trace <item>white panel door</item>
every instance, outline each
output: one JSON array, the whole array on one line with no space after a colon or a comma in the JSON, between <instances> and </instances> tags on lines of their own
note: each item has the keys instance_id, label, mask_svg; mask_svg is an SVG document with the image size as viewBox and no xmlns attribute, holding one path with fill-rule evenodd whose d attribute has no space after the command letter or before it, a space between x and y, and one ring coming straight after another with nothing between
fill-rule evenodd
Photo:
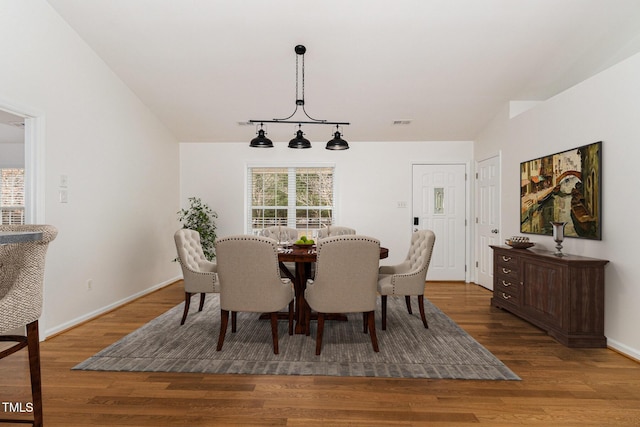
<instances>
[{"instance_id":1,"label":"white panel door","mask_svg":"<svg viewBox=\"0 0 640 427\"><path fill-rule=\"evenodd\" d=\"M428 280L466 280L466 225L465 192L466 168L464 164L449 164L445 165L413 165L413 207L414 229L432 229L437 236L427 277Z\"/></svg>"},{"instance_id":2,"label":"white panel door","mask_svg":"<svg viewBox=\"0 0 640 427\"><path fill-rule=\"evenodd\" d=\"M493 252L488 245L495 245L500 243L500 166L499 157L497 156L478 163L476 188L477 199L476 238L477 245L476 252L477 265L476 277L479 284L488 289L493 289Z\"/></svg>"}]
</instances>

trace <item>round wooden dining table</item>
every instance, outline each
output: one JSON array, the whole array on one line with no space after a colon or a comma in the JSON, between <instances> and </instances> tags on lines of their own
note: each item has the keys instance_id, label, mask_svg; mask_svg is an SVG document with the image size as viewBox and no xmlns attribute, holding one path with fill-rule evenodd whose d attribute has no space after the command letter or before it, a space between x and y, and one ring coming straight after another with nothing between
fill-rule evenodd
<instances>
[{"instance_id":1,"label":"round wooden dining table","mask_svg":"<svg viewBox=\"0 0 640 427\"><path fill-rule=\"evenodd\" d=\"M306 288L307 279L311 271L311 264L317 261L317 254L315 245L308 247L303 247L293 246L279 250L278 257L279 265L282 272L294 282L295 300L295 311L294 315L295 323L295 334L306 334L304 318L304 292ZM387 258L389 252L388 248L380 247L380 259ZM291 272L284 262L295 263L295 272Z\"/></svg>"}]
</instances>

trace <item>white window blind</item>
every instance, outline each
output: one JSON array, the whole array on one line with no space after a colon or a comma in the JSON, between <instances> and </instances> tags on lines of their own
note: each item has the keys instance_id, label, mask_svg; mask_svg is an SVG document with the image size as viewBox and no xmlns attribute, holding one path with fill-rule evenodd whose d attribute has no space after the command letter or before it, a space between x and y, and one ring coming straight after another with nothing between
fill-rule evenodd
<instances>
[{"instance_id":1,"label":"white window blind","mask_svg":"<svg viewBox=\"0 0 640 427\"><path fill-rule=\"evenodd\" d=\"M0 170L0 201L1 223L7 225L20 224L24 224L25 200L24 173L24 169L20 168L4 168Z\"/></svg>"},{"instance_id":2,"label":"white window blind","mask_svg":"<svg viewBox=\"0 0 640 427\"><path fill-rule=\"evenodd\" d=\"M333 223L335 209L334 196L335 190L334 167L248 167L247 210L248 222L247 226L249 233L255 234L264 228L276 225L286 226L298 229L300 234L312 235L313 231Z\"/></svg>"}]
</instances>

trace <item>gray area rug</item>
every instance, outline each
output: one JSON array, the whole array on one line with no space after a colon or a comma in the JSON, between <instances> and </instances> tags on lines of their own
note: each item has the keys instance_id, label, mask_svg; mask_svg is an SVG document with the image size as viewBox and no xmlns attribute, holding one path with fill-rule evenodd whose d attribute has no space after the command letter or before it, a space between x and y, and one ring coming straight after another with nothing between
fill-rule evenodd
<instances>
[{"instance_id":1,"label":"gray area rug","mask_svg":"<svg viewBox=\"0 0 640 427\"><path fill-rule=\"evenodd\" d=\"M166 372L186 372L230 374L310 375L412 378L502 380L520 380L518 376L425 298L425 308L430 329L423 328L416 306L413 315L408 314L403 298L388 297L387 331L380 330L381 307L375 312L380 353L373 352L369 335L362 332L362 314L350 314L347 321L326 321L322 354L315 356L316 324L312 322L310 335L288 335L286 320L279 323L279 355L273 355L269 320L259 320L259 315L254 313L237 313L238 326L235 334L228 329L222 351L216 351L220 320L218 294L208 294L204 310L197 313L198 297L194 297L185 325L179 325L184 305L180 304L73 368L77 370Z\"/></svg>"}]
</instances>

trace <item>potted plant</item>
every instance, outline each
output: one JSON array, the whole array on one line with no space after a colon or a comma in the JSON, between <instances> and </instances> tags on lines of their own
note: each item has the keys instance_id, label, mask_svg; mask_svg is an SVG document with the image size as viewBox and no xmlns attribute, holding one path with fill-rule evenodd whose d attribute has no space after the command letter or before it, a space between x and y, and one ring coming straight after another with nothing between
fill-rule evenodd
<instances>
[{"instance_id":1,"label":"potted plant","mask_svg":"<svg viewBox=\"0 0 640 427\"><path fill-rule=\"evenodd\" d=\"M188 199L189 201L189 207L186 209L181 209L178 213L179 217L179 221L183 224L183 228L191 229L197 231L200 235L201 243L205 257L211 261L215 258L215 250L214 246L216 237L216 225L214 219L218 217L218 214L210 208L207 204L202 202L200 198L192 197Z\"/></svg>"}]
</instances>

